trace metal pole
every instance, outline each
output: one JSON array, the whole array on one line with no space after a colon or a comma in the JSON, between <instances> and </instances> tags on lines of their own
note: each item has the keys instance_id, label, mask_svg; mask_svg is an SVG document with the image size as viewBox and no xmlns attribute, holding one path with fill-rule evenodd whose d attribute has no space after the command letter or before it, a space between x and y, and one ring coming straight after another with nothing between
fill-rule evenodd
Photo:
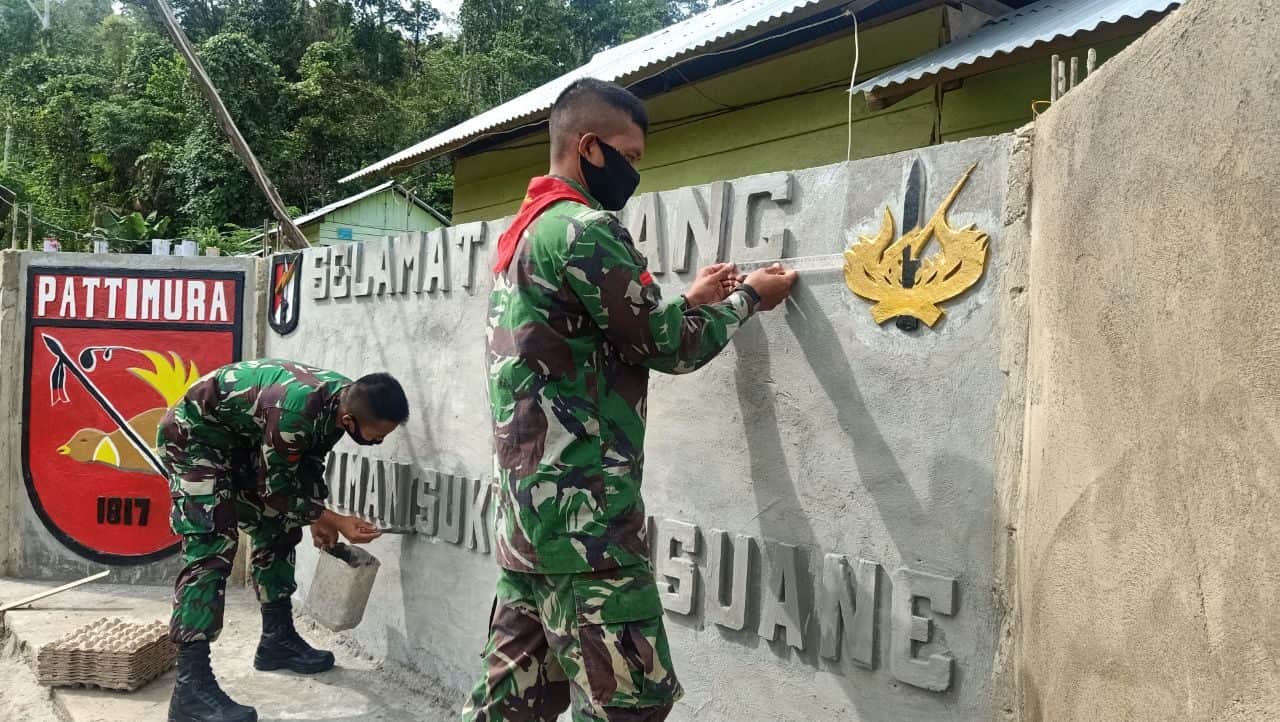
<instances>
[{"instance_id":1,"label":"metal pole","mask_svg":"<svg viewBox=\"0 0 1280 722\"><path fill-rule=\"evenodd\" d=\"M27 4L40 20L41 24L41 29L45 31L49 30L50 20L50 4L49 0L44 0L43 7L43 11L30 0L26 0Z\"/></svg>"},{"instance_id":2,"label":"metal pole","mask_svg":"<svg viewBox=\"0 0 1280 722\"><path fill-rule=\"evenodd\" d=\"M34 218L33 211L33 204L29 202L27 209L28 226L27 227L27 250L34 250L33 239Z\"/></svg>"},{"instance_id":3,"label":"metal pole","mask_svg":"<svg viewBox=\"0 0 1280 722\"><path fill-rule=\"evenodd\" d=\"M291 248L304 249L311 245L293 222L278 192L235 123L166 0L150 0L158 11L162 22L171 39L186 61L197 87L210 106L216 122L227 138L235 155L240 159L263 193L280 225L283 239Z\"/></svg>"},{"instance_id":4,"label":"metal pole","mask_svg":"<svg viewBox=\"0 0 1280 722\"><path fill-rule=\"evenodd\" d=\"M1058 54L1051 57L1051 70L1050 74L1051 86L1051 91L1050 100L1055 102L1058 98L1058 80L1059 58Z\"/></svg>"},{"instance_id":5,"label":"metal pole","mask_svg":"<svg viewBox=\"0 0 1280 722\"><path fill-rule=\"evenodd\" d=\"M11 205L12 213L11 222L12 220L12 229L11 248L15 250L19 249L18 222L20 212L20 208L17 203L15 193L15 197Z\"/></svg>"},{"instance_id":6,"label":"metal pole","mask_svg":"<svg viewBox=\"0 0 1280 722\"><path fill-rule=\"evenodd\" d=\"M29 596L4 605L0 607L0 614L17 609L43 599L83 585L107 577L111 572L107 570L64 585Z\"/></svg>"}]
</instances>

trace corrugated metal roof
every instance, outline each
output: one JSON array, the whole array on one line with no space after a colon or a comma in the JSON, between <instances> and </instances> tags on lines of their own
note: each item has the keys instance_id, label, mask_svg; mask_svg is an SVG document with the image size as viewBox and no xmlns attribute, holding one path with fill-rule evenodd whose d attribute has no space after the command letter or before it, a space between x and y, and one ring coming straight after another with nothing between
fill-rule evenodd
<instances>
[{"instance_id":1,"label":"corrugated metal roof","mask_svg":"<svg viewBox=\"0 0 1280 722\"><path fill-rule=\"evenodd\" d=\"M327 205L294 219L294 224L299 227L308 223L321 219L325 216L340 209L354 204L366 198L396 186L395 180L389 180L356 194ZM400 193L445 225L449 224L449 218L445 216L432 207L413 196L404 189L400 189Z\"/></svg>"},{"instance_id":2,"label":"corrugated metal roof","mask_svg":"<svg viewBox=\"0 0 1280 722\"><path fill-rule=\"evenodd\" d=\"M322 218L330 213L355 203L368 197L383 191L393 186L395 181L388 181L346 198L337 201L294 219L294 224L300 227L308 223Z\"/></svg>"},{"instance_id":3,"label":"corrugated metal roof","mask_svg":"<svg viewBox=\"0 0 1280 722\"><path fill-rule=\"evenodd\" d=\"M752 30L759 29L776 21L807 15L848 4L850 0L735 0L638 39L598 53L586 64L535 89L428 139L345 177L340 182L354 180L429 154L438 155L494 129L507 129L520 120L541 121L540 114L548 110L563 89L578 78L589 77L618 82L644 79L640 74L681 57L704 50L730 39L736 42Z\"/></svg>"},{"instance_id":4,"label":"corrugated metal roof","mask_svg":"<svg viewBox=\"0 0 1280 722\"><path fill-rule=\"evenodd\" d=\"M1031 48L1035 45L1094 31L1101 26L1139 18L1151 13L1164 13L1180 5L1182 0L1041 0L987 22L969 35L855 86L851 92L863 93L913 81L1005 54Z\"/></svg>"}]
</instances>

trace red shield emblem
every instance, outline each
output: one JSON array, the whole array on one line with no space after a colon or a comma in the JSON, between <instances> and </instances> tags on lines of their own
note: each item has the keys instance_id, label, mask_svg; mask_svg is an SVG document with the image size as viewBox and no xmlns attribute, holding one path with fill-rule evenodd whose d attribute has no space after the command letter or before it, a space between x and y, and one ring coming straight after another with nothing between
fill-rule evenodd
<instances>
[{"instance_id":1,"label":"red shield emblem","mask_svg":"<svg viewBox=\"0 0 1280 722\"><path fill-rule=\"evenodd\" d=\"M268 311L268 322L271 328L281 335L287 335L296 329L299 319L299 310L301 293L300 266L302 258L300 251L295 253L279 254L272 257L271 284L272 293Z\"/></svg>"},{"instance_id":2,"label":"red shield emblem","mask_svg":"<svg viewBox=\"0 0 1280 722\"><path fill-rule=\"evenodd\" d=\"M23 460L27 487L32 506L51 533L75 552L94 561L111 564L140 564L167 556L177 549L179 539L169 528L170 494L155 453L157 427L167 410L201 376L240 357L243 273L209 272L130 271L110 269L32 267L28 279L28 323L25 382Z\"/></svg>"}]
</instances>

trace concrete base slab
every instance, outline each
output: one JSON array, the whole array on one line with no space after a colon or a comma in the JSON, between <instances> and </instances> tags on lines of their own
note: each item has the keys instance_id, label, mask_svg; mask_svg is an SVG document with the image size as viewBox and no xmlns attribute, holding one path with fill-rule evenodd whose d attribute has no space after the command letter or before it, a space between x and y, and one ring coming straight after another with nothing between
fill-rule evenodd
<instances>
[{"instance_id":1,"label":"concrete base slab","mask_svg":"<svg viewBox=\"0 0 1280 722\"><path fill-rule=\"evenodd\" d=\"M300 617L297 624L300 632L316 647L332 649L337 657L337 668L316 676L258 672L252 668L252 659L261 627L257 603L251 590L232 587L229 591L223 636L212 646L213 667L224 689L237 701L257 707L260 719L320 722L418 720L433 722L457 719L456 701L438 697L430 680L394 663L380 662L360 652L349 641ZM32 664L40 647L87 623L105 616L144 623L168 619L170 589L154 586L88 585L38 602L28 608L8 612L0 623L6 635L0 662L5 670L22 666L14 663L17 656ZM38 722L60 719L72 722L164 721L175 675L173 670L132 694L89 689L34 687L34 676L27 673L8 675L0 699L0 717ZM0 600L22 598L58 584L0 578Z\"/></svg>"}]
</instances>

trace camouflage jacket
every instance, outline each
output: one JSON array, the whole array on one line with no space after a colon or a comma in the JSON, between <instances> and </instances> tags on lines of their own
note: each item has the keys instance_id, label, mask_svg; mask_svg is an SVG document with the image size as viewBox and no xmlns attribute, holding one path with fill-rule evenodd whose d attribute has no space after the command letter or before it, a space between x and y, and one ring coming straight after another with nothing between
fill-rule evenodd
<instances>
[{"instance_id":1,"label":"camouflage jacket","mask_svg":"<svg viewBox=\"0 0 1280 722\"><path fill-rule=\"evenodd\" d=\"M233 476L253 475L265 505L303 525L319 517L328 491L324 479L325 457L345 432L336 424L340 391L352 382L338 373L283 360L263 359L229 364L198 380L172 409L160 427L159 443L174 473L183 479L181 489L184 494L213 494L216 476L226 470L219 467L231 464ZM213 467L203 482L200 467Z\"/></svg>"},{"instance_id":2,"label":"camouflage jacket","mask_svg":"<svg viewBox=\"0 0 1280 722\"><path fill-rule=\"evenodd\" d=\"M746 291L736 291L723 302L691 308L682 296L665 302L646 269L646 261L613 214L567 200L550 205L525 231L510 267L495 276L487 328L488 391L492 413L498 495L496 514L496 554L499 565L512 571L552 574L605 570L644 562L648 555L641 488L648 374L650 369L673 374L694 371L717 355L755 308Z\"/></svg>"}]
</instances>

